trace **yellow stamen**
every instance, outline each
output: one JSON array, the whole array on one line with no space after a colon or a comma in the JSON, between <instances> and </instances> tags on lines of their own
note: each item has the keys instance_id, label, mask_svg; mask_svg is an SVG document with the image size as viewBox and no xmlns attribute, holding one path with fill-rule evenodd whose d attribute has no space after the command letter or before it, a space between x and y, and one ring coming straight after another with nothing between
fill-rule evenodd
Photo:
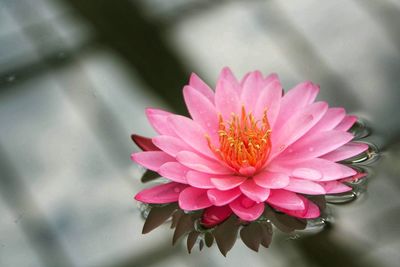
<instances>
[{"instance_id":1,"label":"yellow stamen","mask_svg":"<svg viewBox=\"0 0 400 267\"><path fill-rule=\"evenodd\" d=\"M256 121L252 113L246 114L245 108L242 106L241 117L233 113L230 122L225 122L222 116L219 114L219 128L218 133L220 146L217 148L212 144L210 138L206 136L210 148L218 158L226 163L230 166L238 171L242 168L250 166L257 168L261 167L267 161L271 148L271 144L270 137L271 131L266 112L264 112L263 117L261 121Z\"/></svg>"}]
</instances>

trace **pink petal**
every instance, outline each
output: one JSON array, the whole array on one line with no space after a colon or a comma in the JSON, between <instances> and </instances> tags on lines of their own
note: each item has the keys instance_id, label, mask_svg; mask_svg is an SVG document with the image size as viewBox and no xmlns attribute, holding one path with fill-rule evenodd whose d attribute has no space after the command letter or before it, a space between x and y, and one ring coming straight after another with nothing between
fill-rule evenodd
<instances>
[{"instance_id":1,"label":"pink petal","mask_svg":"<svg viewBox=\"0 0 400 267\"><path fill-rule=\"evenodd\" d=\"M335 128L335 130L346 131L350 129L357 120L357 117L352 115L347 115Z\"/></svg>"},{"instance_id":2,"label":"pink petal","mask_svg":"<svg viewBox=\"0 0 400 267\"><path fill-rule=\"evenodd\" d=\"M320 180L321 181L327 181L340 179L344 178L349 177L356 174L356 171L353 169L344 165L336 163L322 159L317 158L307 162L303 162L302 164L306 164L308 167L313 168L321 172L323 176Z\"/></svg>"},{"instance_id":3,"label":"pink petal","mask_svg":"<svg viewBox=\"0 0 400 267\"><path fill-rule=\"evenodd\" d=\"M315 85L312 82L308 81L297 85L286 93L282 99L277 124L278 127L282 126L282 122L284 121L298 111L310 104L314 101L319 91L319 87Z\"/></svg>"},{"instance_id":4,"label":"pink petal","mask_svg":"<svg viewBox=\"0 0 400 267\"><path fill-rule=\"evenodd\" d=\"M328 182L324 182L320 184L324 187L327 194L333 194L347 192L352 190L352 188L340 182L336 181L332 181Z\"/></svg>"},{"instance_id":5,"label":"pink petal","mask_svg":"<svg viewBox=\"0 0 400 267\"><path fill-rule=\"evenodd\" d=\"M299 167L301 168L297 168L293 169L292 174L292 176L300 178L314 180L318 180L322 178L322 173L319 171L315 169L309 168L305 168Z\"/></svg>"},{"instance_id":6,"label":"pink petal","mask_svg":"<svg viewBox=\"0 0 400 267\"><path fill-rule=\"evenodd\" d=\"M319 158L312 159L294 163L276 162L275 161L270 164L269 169L276 171L283 172L289 175L296 176L294 177L314 180L325 181L341 179L356 174L356 171L351 168L344 165L340 164L327 160Z\"/></svg>"},{"instance_id":7,"label":"pink petal","mask_svg":"<svg viewBox=\"0 0 400 267\"><path fill-rule=\"evenodd\" d=\"M189 169L177 162L168 162L164 164L159 168L158 173L162 176L175 182L186 184L187 184L186 178L186 174L189 170Z\"/></svg>"},{"instance_id":8,"label":"pink petal","mask_svg":"<svg viewBox=\"0 0 400 267\"><path fill-rule=\"evenodd\" d=\"M178 200L180 192L188 186L183 184L172 182L169 183L158 185L151 188L145 189L136 194L135 199L142 202L146 203L161 204L174 202Z\"/></svg>"},{"instance_id":9,"label":"pink petal","mask_svg":"<svg viewBox=\"0 0 400 267\"><path fill-rule=\"evenodd\" d=\"M273 129L276 119L278 116L281 103L282 91L282 87L278 77L275 74L271 79L271 80L262 91L259 97L258 96L255 108L255 118L259 119L263 117L265 111L267 111L267 115L269 123L272 129Z\"/></svg>"},{"instance_id":10,"label":"pink petal","mask_svg":"<svg viewBox=\"0 0 400 267\"><path fill-rule=\"evenodd\" d=\"M289 181L289 176L283 173L265 171L258 174L253 177L254 182L258 185L265 188L276 189L282 188L288 185Z\"/></svg>"},{"instance_id":11,"label":"pink petal","mask_svg":"<svg viewBox=\"0 0 400 267\"><path fill-rule=\"evenodd\" d=\"M279 78L277 74L276 73L272 73L270 74L264 78L264 84L267 85L270 83L271 83L277 80L278 79L279 81Z\"/></svg>"},{"instance_id":12,"label":"pink petal","mask_svg":"<svg viewBox=\"0 0 400 267\"><path fill-rule=\"evenodd\" d=\"M270 195L267 200L266 202L267 202L272 205L283 209L292 210L302 210L306 207L302 199L295 193L286 190L278 189L274 189L276 190L271 190Z\"/></svg>"},{"instance_id":13,"label":"pink petal","mask_svg":"<svg viewBox=\"0 0 400 267\"><path fill-rule=\"evenodd\" d=\"M159 109L147 108L146 110L146 114L149 121L152 126L156 131L157 133L165 135L176 136L175 132L173 130L170 126L170 125L167 121L168 116L172 115L172 113L164 111Z\"/></svg>"},{"instance_id":14,"label":"pink petal","mask_svg":"<svg viewBox=\"0 0 400 267\"><path fill-rule=\"evenodd\" d=\"M239 83L241 88L243 88L243 86L247 79L252 73L253 72L249 72L247 73L246 73L240 81L240 83Z\"/></svg>"},{"instance_id":15,"label":"pink petal","mask_svg":"<svg viewBox=\"0 0 400 267\"><path fill-rule=\"evenodd\" d=\"M219 141L218 136L219 124L217 112L214 105L204 96L200 92L189 86L185 86L184 90L183 88L184 99L190 114L194 121L198 123L209 135L211 139L212 143L216 144Z\"/></svg>"},{"instance_id":16,"label":"pink petal","mask_svg":"<svg viewBox=\"0 0 400 267\"><path fill-rule=\"evenodd\" d=\"M221 191L217 189L211 189L207 191L207 194L210 201L216 206L221 206L226 205L230 203L234 200L241 195L241 191L237 188L232 189L224 191Z\"/></svg>"},{"instance_id":17,"label":"pink petal","mask_svg":"<svg viewBox=\"0 0 400 267\"><path fill-rule=\"evenodd\" d=\"M211 174L224 175L232 174L234 172L233 171L222 165L218 162L212 160L206 159L195 153L187 151L182 151L184 152L179 152L176 157L177 161L187 167L197 171Z\"/></svg>"},{"instance_id":18,"label":"pink petal","mask_svg":"<svg viewBox=\"0 0 400 267\"><path fill-rule=\"evenodd\" d=\"M311 104L304 108L299 110L288 119L283 125L281 129L277 129L276 131L272 130L271 141L273 145L270 157L271 160L277 155L290 145L301 137L312 127L318 122L325 113L328 107L327 103L321 102L316 102L318 103Z\"/></svg>"},{"instance_id":19,"label":"pink petal","mask_svg":"<svg viewBox=\"0 0 400 267\"><path fill-rule=\"evenodd\" d=\"M211 182L217 189L222 190L222 191L231 189L236 187L242 184L247 178L242 176L224 176L226 177L212 178L211 177Z\"/></svg>"},{"instance_id":20,"label":"pink petal","mask_svg":"<svg viewBox=\"0 0 400 267\"><path fill-rule=\"evenodd\" d=\"M231 82L224 78L220 78L217 83L215 97L215 103L217 111L220 113L225 120L229 121L232 113L237 114L241 114L241 105L238 93L234 88Z\"/></svg>"},{"instance_id":21,"label":"pink petal","mask_svg":"<svg viewBox=\"0 0 400 267\"><path fill-rule=\"evenodd\" d=\"M306 197L301 197L305 204L305 208L300 210L289 210L276 208L279 210L291 216L301 218L307 219L316 218L320 216L320 211L317 205L311 201L305 198Z\"/></svg>"},{"instance_id":22,"label":"pink petal","mask_svg":"<svg viewBox=\"0 0 400 267\"><path fill-rule=\"evenodd\" d=\"M175 159L164 152L162 151L146 151L144 152L133 153L131 156L132 160L148 169L155 171L159 171L158 170L161 166L167 162L172 162L176 161Z\"/></svg>"},{"instance_id":23,"label":"pink petal","mask_svg":"<svg viewBox=\"0 0 400 267\"><path fill-rule=\"evenodd\" d=\"M212 204L209 200L207 196L207 190L195 188L193 187L187 187L180 193L179 198L179 205L181 209L190 211L193 210L198 210L206 208L212 206Z\"/></svg>"},{"instance_id":24,"label":"pink petal","mask_svg":"<svg viewBox=\"0 0 400 267\"><path fill-rule=\"evenodd\" d=\"M263 202L259 203L257 203L243 195L231 203L229 205L232 210L237 216L243 220L248 221L253 221L259 218L264 211L265 204Z\"/></svg>"},{"instance_id":25,"label":"pink petal","mask_svg":"<svg viewBox=\"0 0 400 267\"><path fill-rule=\"evenodd\" d=\"M174 157L180 152L183 151L192 151L193 149L179 138L178 137L163 135L159 135L161 136L154 137L152 140L153 142L157 147L165 152L170 155Z\"/></svg>"},{"instance_id":26,"label":"pink petal","mask_svg":"<svg viewBox=\"0 0 400 267\"><path fill-rule=\"evenodd\" d=\"M151 139L139 135L133 134L132 133L131 138L135 143L138 147L139 147L144 151L154 151L161 150L156 146L155 146Z\"/></svg>"},{"instance_id":27,"label":"pink petal","mask_svg":"<svg viewBox=\"0 0 400 267\"><path fill-rule=\"evenodd\" d=\"M230 121L232 113L236 114L240 114L242 106L239 99L240 93L240 86L235 78L229 68L224 68L221 72L221 74L217 81L217 85L215 91L215 105L217 110L222 116L225 120Z\"/></svg>"},{"instance_id":28,"label":"pink petal","mask_svg":"<svg viewBox=\"0 0 400 267\"><path fill-rule=\"evenodd\" d=\"M310 135L318 132L325 131L333 130L343 119L345 116L345 112L344 108L329 108L325 114L321 119L315 126L311 128L307 135Z\"/></svg>"},{"instance_id":29,"label":"pink petal","mask_svg":"<svg viewBox=\"0 0 400 267\"><path fill-rule=\"evenodd\" d=\"M291 191L296 193L300 193L312 195L321 195L326 193L324 189L321 185L317 183L312 181L294 178L290 178L290 182L289 182L288 186L285 187L285 190Z\"/></svg>"},{"instance_id":30,"label":"pink petal","mask_svg":"<svg viewBox=\"0 0 400 267\"><path fill-rule=\"evenodd\" d=\"M192 73L190 77L189 84L190 86L194 88L198 91L204 96L212 103L214 103L214 93L211 88L194 73Z\"/></svg>"},{"instance_id":31,"label":"pink petal","mask_svg":"<svg viewBox=\"0 0 400 267\"><path fill-rule=\"evenodd\" d=\"M262 75L259 71L255 71L250 73L250 74L246 76L246 80L243 83L242 90L240 98L242 103L244 104L245 108L248 113L252 112L254 114L255 109L255 105L259 96L261 92L263 80Z\"/></svg>"},{"instance_id":32,"label":"pink petal","mask_svg":"<svg viewBox=\"0 0 400 267\"><path fill-rule=\"evenodd\" d=\"M344 160L360 154L368 149L369 147L367 144L363 143L350 142L350 143L343 145L345 146L340 147L333 151L329 153L322 156L320 157L327 160L338 162L336 161L339 161Z\"/></svg>"},{"instance_id":33,"label":"pink petal","mask_svg":"<svg viewBox=\"0 0 400 267\"><path fill-rule=\"evenodd\" d=\"M186 179L189 185L190 185L194 187L205 189L208 189L215 188L215 187L211 181L210 174L207 174L195 171L189 171L186 175Z\"/></svg>"},{"instance_id":34,"label":"pink petal","mask_svg":"<svg viewBox=\"0 0 400 267\"><path fill-rule=\"evenodd\" d=\"M223 206L219 207L215 206L210 206L212 207L207 208L204 212L201 219L201 224L206 227L209 228L221 223L227 219L232 213L232 211L229 206Z\"/></svg>"},{"instance_id":35,"label":"pink petal","mask_svg":"<svg viewBox=\"0 0 400 267\"><path fill-rule=\"evenodd\" d=\"M220 75L219 76L218 81L220 80L224 80L226 81L228 86L234 91L235 91L238 96L242 95L241 94L241 87L237 79L234 75L229 67L224 67L221 71Z\"/></svg>"},{"instance_id":36,"label":"pink petal","mask_svg":"<svg viewBox=\"0 0 400 267\"><path fill-rule=\"evenodd\" d=\"M347 132L337 131L334 130L330 131L319 132L312 135L304 136L297 141L291 145L283 152L278 156L277 160L284 161L301 161L307 159L318 157L336 149L342 146L348 142L353 139L353 135Z\"/></svg>"},{"instance_id":37,"label":"pink petal","mask_svg":"<svg viewBox=\"0 0 400 267\"><path fill-rule=\"evenodd\" d=\"M258 186L253 180L254 179L247 179L245 182L240 185L240 189L242 192L244 194L249 198L257 202L264 202L268 197L270 193L270 189Z\"/></svg>"},{"instance_id":38,"label":"pink petal","mask_svg":"<svg viewBox=\"0 0 400 267\"><path fill-rule=\"evenodd\" d=\"M256 169L255 167L251 166L245 166L247 167L242 167L239 169L239 173L244 176L250 177L251 176L255 173Z\"/></svg>"},{"instance_id":39,"label":"pink petal","mask_svg":"<svg viewBox=\"0 0 400 267\"><path fill-rule=\"evenodd\" d=\"M314 203L311 201L309 201L308 208L306 212L302 217L302 218L307 219L311 219L316 218L320 216L320 210L318 206Z\"/></svg>"},{"instance_id":40,"label":"pink petal","mask_svg":"<svg viewBox=\"0 0 400 267\"><path fill-rule=\"evenodd\" d=\"M209 147L206 138L206 132L197 123L190 119L186 117L178 115L172 115L168 117L168 121L173 128L177 136L178 136L187 144L193 148L200 153L207 156L211 158L215 158L214 154Z\"/></svg>"}]
</instances>

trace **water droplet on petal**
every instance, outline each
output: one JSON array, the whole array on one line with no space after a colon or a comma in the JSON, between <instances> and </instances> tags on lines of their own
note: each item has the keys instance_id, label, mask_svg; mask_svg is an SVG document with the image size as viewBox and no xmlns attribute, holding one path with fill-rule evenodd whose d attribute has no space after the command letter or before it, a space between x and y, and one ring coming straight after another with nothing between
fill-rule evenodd
<instances>
[{"instance_id":1,"label":"water droplet on petal","mask_svg":"<svg viewBox=\"0 0 400 267\"><path fill-rule=\"evenodd\" d=\"M211 195L208 195L209 200L213 203L215 203L216 199L217 200L215 196L210 194Z\"/></svg>"},{"instance_id":2,"label":"water droplet on petal","mask_svg":"<svg viewBox=\"0 0 400 267\"><path fill-rule=\"evenodd\" d=\"M311 152L314 151L314 147L310 147L308 150Z\"/></svg>"},{"instance_id":3,"label":"water droplet on petal","mask_svg":"<svg viewBox=\"0 0 400 267\"><path fill-rule=\"evenodd\" d=\"M182 190L178 187L175 187L174 190L174 192L178 193Z\"/></svg>"}]
</instances>

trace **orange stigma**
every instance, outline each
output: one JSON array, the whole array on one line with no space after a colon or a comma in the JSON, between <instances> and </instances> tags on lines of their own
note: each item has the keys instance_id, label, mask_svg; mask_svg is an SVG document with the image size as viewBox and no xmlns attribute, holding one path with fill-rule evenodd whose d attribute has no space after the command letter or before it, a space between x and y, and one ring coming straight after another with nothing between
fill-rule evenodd
<instances>
[{"instance_id":1,"label":"orange stigma","mask_svg":"<svg viewBox=\"0 0 400 267\"><path fill-rule=\"evenodd\" d=\"M239 172L242 168L253 167L256 169L262 167L268 158L271 148L271 144L270 137L271 131L266 112L265 111L261 121L256 121L252 114L246 114L245 108L242 107L241 117L235 114L233 114L230 122L225 122L220 114L219 117L219 132L218 130L220 147L216 148L211 142L209 137L206 137L210 148L218 158Z\"/></svg>"}]
</instances>

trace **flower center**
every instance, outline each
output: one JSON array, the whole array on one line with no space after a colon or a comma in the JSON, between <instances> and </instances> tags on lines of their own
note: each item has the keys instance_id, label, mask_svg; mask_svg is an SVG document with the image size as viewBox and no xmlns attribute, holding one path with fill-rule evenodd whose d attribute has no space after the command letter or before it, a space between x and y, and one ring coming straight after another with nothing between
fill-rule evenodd
<instances>
[{"instance_id":1,"label":"flower center","mask_svg":"<svg viewBox=\"0 0 400 267\"><path fill-rule=\"evenodd\" d=\"M251 173L263 166L268 158L271 148L271 144L270 137L271 131L266 112L265 111L261 121L256 121L254 117L251 113L247 114L244 107L242 107L241 117L233 113L230 122L224 121L221 115L219 115L219 132L218 130L220 147L218 149L211 143L210 138L207 137L209 147L219 159L223 161L231 167L241 173L246 173L245 169L247 168L254 169L249 171Z\"/></svg>"}]
</instances>

